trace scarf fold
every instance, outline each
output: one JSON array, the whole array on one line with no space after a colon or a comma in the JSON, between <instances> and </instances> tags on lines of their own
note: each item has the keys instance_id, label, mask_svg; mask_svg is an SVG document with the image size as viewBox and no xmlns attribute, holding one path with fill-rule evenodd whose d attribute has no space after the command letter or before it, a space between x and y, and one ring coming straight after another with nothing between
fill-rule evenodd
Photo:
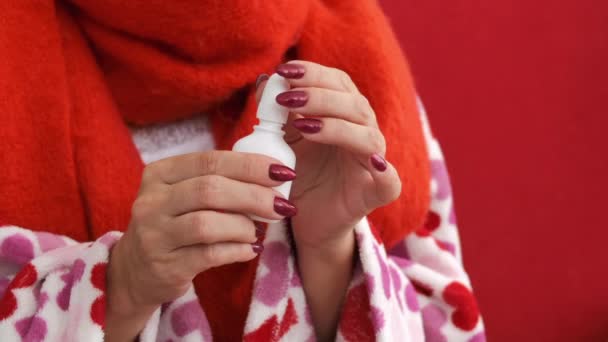
<instances>
[{"instance_id":1,"label":"scarf fold","mask_svg":"<svg viewBox=\"0 0 608 342\"><path fill-rule=\"evenodd\" d=\"M416 103L414 87L403 55L386 19L374 0L287 0L265 1L237 0L214 1L110 0L38 1L6 0L0 2L0 104L0 160L3 170L0 180L0 222L66 235L81 241L93 239L111 230L126 230L129 221L131 204L137 194L143 165L131 139L127 123L139 125L170 121L200 113L210 113L218 148L229 149L236 140L250 131L255 122L253 84L258 73L269 73L291 53L298 58L342 69L348 73L373 106L387 141L387 159L395 165L402 179L403 189L400 199L374 212L370 217L388 248L423 224L429 203L429 165ZM196 281L198 293L224 291L227 282L238 281L230 295L235 306L248 304L255 262L219 269Z\"/></svg>"}]
</instances>

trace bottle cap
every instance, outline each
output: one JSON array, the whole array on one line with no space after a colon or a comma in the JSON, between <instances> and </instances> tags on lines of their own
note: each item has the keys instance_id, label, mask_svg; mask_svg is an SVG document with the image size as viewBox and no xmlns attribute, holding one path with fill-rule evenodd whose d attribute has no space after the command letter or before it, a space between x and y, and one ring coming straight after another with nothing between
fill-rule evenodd
<instances>
[{"instance_id":1,"label":"bottle cap","mask_svg":"<svg viewBox=\"0 0 608 342\"><path fill-rule=\"evenodd\" d=\"M289 83L281 76L275 73L267 81L261 98L258 106L257 115L256 115L258 119L275 123L284 124L288 121L289 109L280 105L276 101L276 96L290 89Z\"/></svg>"}]
</instances>

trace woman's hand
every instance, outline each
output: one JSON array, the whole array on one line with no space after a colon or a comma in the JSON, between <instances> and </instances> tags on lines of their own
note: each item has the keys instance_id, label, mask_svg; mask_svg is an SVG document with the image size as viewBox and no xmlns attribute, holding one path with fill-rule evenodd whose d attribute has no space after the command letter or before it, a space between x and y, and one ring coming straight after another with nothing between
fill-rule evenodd
<instances>
[{"instance_id":1,"label":"woman's hand","mask_svg":"<svg viewBox=\"0 0 608 342\"><path fill-rule=\"evenodd\" d=\"M294 181L290 199L299 207L299 214L291 219L294 238L297 248L298 264L319 341L333 340L337 328L342 299L350 280L355 250L354 225L374 209L395 200L401 192L401 183L395 168L383 158L386 146L383 134L379 129L374 111L346 73L340 70L305 61L293 61L278 67L277 72L288 79L293 89L277 96L277 102L291 110L290 122L286 127L286 140L296 153L298 178Z\"/></svg>"},{"instance_id":2,"label":"woman's hand","mask_svg":"<svg viewBox=\"0 0 608 342\"><path fill-rule=\"evenodd\" d=\"M165 159L148 165L145 169L139 194L133 205L131 221L127 231L112 250L108 276L108 291L107 340L128 340L134 338L142 328L150 314L161 304L172 300L185 293L196 275L212 267L253 259L263 249L257 238L261 230L244 214L251 214L270 219L280 219L294 214L295 207L271 188L295 177L295 173L275 160L264 156L244 153L214 151L207 153L196 153Z\"/></svg>"},{"instance_id":3,"label":"woman's hand","mask_svg":"<svg viewBox=\"0 0 608 342\"><path fill-rule=\"evenodd\" d=\"M322 249L326 246L332 248L336 243L348 238L354 225L374 209L392 202L400 195L401 183L395 168L383 158L386 147L384 137L378 126L375 114L368 101L359 91L349 76L343 71L304 61L293 61L278 67L277 72L286 77L292 86L291 90L276 97L278 103L289 108L293 114L286 138L296 153L298 178L293 185L291 198L302 213L292 219L293 231L298 248Z\"/></svg>"}]
</instances>

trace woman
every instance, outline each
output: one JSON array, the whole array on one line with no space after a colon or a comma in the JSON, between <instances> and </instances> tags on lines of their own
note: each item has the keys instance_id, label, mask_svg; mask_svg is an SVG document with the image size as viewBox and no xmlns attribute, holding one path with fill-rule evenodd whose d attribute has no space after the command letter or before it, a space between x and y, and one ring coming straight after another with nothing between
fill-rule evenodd
<instances>
[{"instance_id":1,"label":"woman","mask_svg":"<svg viewBox=\"0 0 608 342\"><path fill-rule=\"evenodd\" d=\"M4 195L0 203L2 270L6 286L0 304L0 335L3 340L202 340L331 340L440 340L445 338L483 340L482 324L460 263L450 195L437 144L423 128L411 80L397 44L374 1L211 1L207 2L93 1L49 2L44 6L13 0L0 4L0 49L7 52L1 67L0 109L4 114L2 164L8 167L0 185ZM254 124L255 97L263 91L265 77L257 74L275 71L289 80L292 89L275 100L292 111L285 138L297 154L297 170L291 170L269 157L226 151ZM291 198L282 198L270 188L294 179ZM284 221L266 227L247 218L247 214ZM434 171L436 189L430 194L430 168Z\"/></svg>"}]
</instances>

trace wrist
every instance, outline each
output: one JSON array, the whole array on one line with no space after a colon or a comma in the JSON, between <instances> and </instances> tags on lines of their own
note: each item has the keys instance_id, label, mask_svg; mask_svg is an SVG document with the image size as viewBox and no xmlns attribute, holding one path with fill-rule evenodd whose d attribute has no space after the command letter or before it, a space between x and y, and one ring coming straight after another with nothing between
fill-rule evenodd
<instances>
[{"instance_id":1,"label":"wrist","mask_svg":"<svg viewBox=\"0 0 608 342\"><path fill-rule=\"evenodd\" d=\"M128 256L124 255L126 251L122 248L121 239L114 246L111 251L107 274L106 294L107 298L106 319L109 327L113 325L137 324L136 322L146 321L152 314L157 306L149 305L144 305L138 302L134 295L135 291L129 284L128 279L131 275L125 262L129 260Z\"/></svg>"},{"instance_id":2,"label":"wrist","mask_svg":"<svg viewBox=\"0 0 608 342\"><path fill-rule=\"evenodd\" d=\"M343 301L349 284L351 280L355 263L356 245L354 230L350 229L348 233L336 238L315 244L296 242L297 260L297 271L301 278L306 300L311 309L311 318L319 340L330 340L334 338L339 319Z\"/></svg>"},{"instance_id":3,"label":"wrist","mask_svg":"<svg viewBox=\"0 0 608 342\"><path fill-rule=\"evenodd\" d=\"M354 229L348 229L345 233L319 242L313 242L302 240L294 239L296 244L297 254L299 259L313 260L318 260L323 263L329 264L342 263L352 260L355 254L356 244Z\"/></svg>"}]
</instances>

